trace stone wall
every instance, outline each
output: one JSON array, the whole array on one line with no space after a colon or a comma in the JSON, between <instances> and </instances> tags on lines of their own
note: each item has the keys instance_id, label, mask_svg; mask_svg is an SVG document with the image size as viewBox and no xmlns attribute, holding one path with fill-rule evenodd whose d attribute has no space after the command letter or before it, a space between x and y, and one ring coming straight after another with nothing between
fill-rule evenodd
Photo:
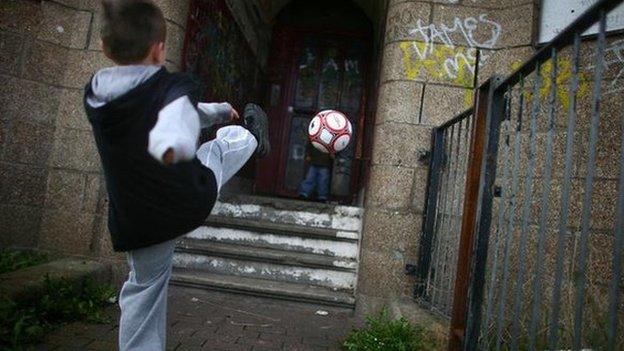
<instances>
[{"instance_id":1,"label":"stone wall","mask_svg":"<svg viewBox=\"0 0 624 351\"><path fill-rule=\"evenodd\" d=\"M386 22L386 31L383 55L370 179L368 183L358 290L358 301L369 301L378 307L390 301L411 298L414 280L404 274L405 265L417 261L429 164L420 157L430 149L431 129L471 106L473 89L476 82L485 80L493 71L503 75L535 52L531 46L534 18L537 14L532 1L492 0L476 0L420 1L390 0ZM479 63L477 50L481 50Z\"/></svg>"},{"instance_id":2,"label":"stone wall","mask_svg":"<svg viewBox=\"0 0 624 351\"><path fill-rule=\"evenodd\" d=\"M100 52L99 37L99 0L67 0L45 1L7 0L0 3L0 123L0 247L14 246L34 248L75 255L117 257L112 252L106 225L106 198L99 160L90 128L82 106L83 87L96 70L113 64ZM179 68L189 1L157 0L167 19L168 41L167 65L172 71Z\"/></svg>"}]
</instances>

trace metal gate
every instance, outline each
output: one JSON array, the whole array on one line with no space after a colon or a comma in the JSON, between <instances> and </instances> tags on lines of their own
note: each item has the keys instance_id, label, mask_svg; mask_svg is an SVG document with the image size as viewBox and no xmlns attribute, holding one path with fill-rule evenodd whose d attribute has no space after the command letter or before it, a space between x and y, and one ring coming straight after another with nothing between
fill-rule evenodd
<instances>
[{"instance_id":1,"label":"metal gate","mask_svg":"<svg viewBox=\"0 0 624 351\"><path fill-rule=\"evenodd\" d=\"M622 274L624 233L624 99L616 84L624 72L624 41L618 34L607 36L608 13L623 0L601 0L510 76L492 78L478 89L474 107L434 130L426 212L417 271L416 296L423 305L451 318L449 350L544 350L581 349L624 350L624 315ZM596 36L584 37L583 33L597 23L599 30Z\"/></svg>"}]
</instances>

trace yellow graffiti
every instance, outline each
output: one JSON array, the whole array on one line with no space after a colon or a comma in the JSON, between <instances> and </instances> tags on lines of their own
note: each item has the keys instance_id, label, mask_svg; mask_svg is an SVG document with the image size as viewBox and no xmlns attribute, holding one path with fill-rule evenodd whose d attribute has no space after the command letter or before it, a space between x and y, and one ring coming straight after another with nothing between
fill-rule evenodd
<instances>
[{"instance_id":1,"label":"yellow graffiti","mask_svg":"<svg viewBox=\"0 0 624 351\"><path fill-rule=\"evenodd\" d=\"M411 80L432 80L439 82L446 83L467 88L473 88L474 84L476 62L474 49L447 45L414 41L398 43L402 53L402 60L405 77ZM571 84L573 76L573 64L568 58L559 58L557 62L556 83L556 97L561 106L567 109L570 104L571 90ZM549 99L553 85L552 75L553 71L553 62L549 60L542 64L540 72L541 83L539 91L540 99ZM579 72L578 76L579 82L577 96L582 97L587 95L589 91L589 84L587 76L584 72ZM472 89L465 91L464 98L464 103L466 107L472 106L474 93ZM526 86L525 99L527 104L532 101L533 90ZM510 64L511 72L521 67L522 61L515 61Z\"/></svg>"},{"instance_id":2,"label":"yellow graffiti","mask_svg":"<svg viewBox=\"0 0 624 351\"><path fill-rule=\"evenodd\" d=\"M571 90L571 85L573 77L573 64L569 59L563 58L557 59L557 70L555 79L556 85L556 98L561 105L567 110L570 106ZM541 85L538 93L541 101L549 98L553 87L553 81L552 76L554 67L551 59L541 65L540 74ZM578 86L577 97L583 97L587 95L589 91L589 81L586 72L579 72L578 75L579 82ZM525 93L525 98L528 104L532 101L533 92L529 88ZM521 66L521 62L515 62L510 66L514 71Z\"/></svg>"},{"instance_id":3,"label":"yellow graffiti","mask_svg":"<svg viewBox=\"0 0 624 351\"><path fill-rule=\"evenodd\" d=\"M466 87L472 87L474 80L474 68L476 61L473 54L474 50L461 47L454 47L441 44L437 44L412 41L399 43L402 53L403 65L406 77L409 79L414 80L420 77L428 77L439 81L461 86Z\"/></svg>"}]
</instances>

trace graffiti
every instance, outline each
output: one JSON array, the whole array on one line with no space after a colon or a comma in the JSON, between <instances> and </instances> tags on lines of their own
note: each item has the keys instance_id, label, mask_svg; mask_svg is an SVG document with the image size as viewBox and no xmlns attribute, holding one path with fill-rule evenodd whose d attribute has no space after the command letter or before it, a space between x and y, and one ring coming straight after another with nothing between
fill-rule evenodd
<instances>
[{"instance_id":1,"label":"graffiti","mask_svg":"<svg viewBox=\"0 0 624 351\"><path fill-rule=\"evenodd\" d=\"M414 27L408 31L411 41L399 43L402 53L404 70L408 79L413 79L424 76L430 77L437 81L465 87L472 87L474 82L476 67L476 48L483 48L490 49L495 47L502 32L502 26L489 18L487 14L481 14L476 17L467 17L463 19L456 17L450 25L433 23L426 25L419 18ZM488 55L481 55L481 63L487 62ZM477 39L477 31L483 39ZM467 101L471 98L467 97Z\"/></svg>"},{"instance_id":2,"label":"graffiti","mask_svg":"<svg viewBox=\"0 0 624 351\"><path fill-rule=\"evenodd\" d=\"M554 82L552 76L554 67L552 59L545 62L541 65L540 76L540 87L538 93L539 101L547 101L550 97L551 91L553 88L553 83L556 83L556 100L566 111L570 105L570 99L572 95L571 86L573 75L573 65L572 61L566 58L557 58L557 70ZM589 76L584 72L580 72L578 76L579 82L577 93L577 97L583 97L588 95L590 89ZM532 101L534 92L529 87L524 93L525 100L529 105ZM514 70L518 69L522 63L518 61L511 64L511 69Z\"/></svg>"},{"instance_id":3,"label":"graffiti","mask_svg":"<svg viewBox=\"0 0 624 351\"><path fill-rule=\"evenodd\" d=\"M224 0L211 0L209 1L193 1L191 5L184 57L184 69L195 74L206 86L206 94L205 99L212 101L228 101L240 108L247 101L257 100L258 85L256 74L259 69L256 59L248 44L246 39L238 26Z\"/></svg>"},{"instance_id":4,"label":"graffiti","mask_svg":"<svg viewBox=\"0 0 624 351\"><path fill-rule=\"evenodd\" d=\"M477 17L467 17L463 19L456 17L451 26L444 24L437 25L433 23L424 26L420 18L416 23L416 27L408 31L412 35L421 35L414 39L433 45L434 42L440 42L447 46L453 47L456 45L452 37L458 33L469 47L476 47L489 49L494 48L501 34L502 30L501 25L492 20L488 19L487 14L481 14ZM475 37L476 31L489 31L489 35L486 36L486 40L480 42Z\"/></svg>"},{"instance_id":5,"label":"graffiti","mask_svg":"<svg viewBox=\"0 0 624 351\"><path fill-rule=\"evenodd\" d=\"M475 54L475 50L462 47L454 47L438 44L431 44L420 42L401 42L399 45L402 52L402 57L405 74L407 79L413 80L422 77L429 77L442 82L447 81L461 86L470 87L473 85L476 61Z\"/></svg>"}]
</instances>

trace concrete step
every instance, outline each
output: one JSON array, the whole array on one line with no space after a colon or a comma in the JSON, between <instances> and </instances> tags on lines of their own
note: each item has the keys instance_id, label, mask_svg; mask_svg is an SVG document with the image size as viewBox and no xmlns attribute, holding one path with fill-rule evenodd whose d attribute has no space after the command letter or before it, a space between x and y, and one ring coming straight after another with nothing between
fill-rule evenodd
<instances>
[{"instance_id":1,"label":"concrete step","mask_svg":"<svg viewBox=\"0 0 624 351\"><path fill-rule=\"evenodd\" d=\"M205 240L189 239L187 238L180 241L176 248L177 252L236 259L259 262L271 263L299 267L328 269L340 271L347 271L354 272L357 267L356 259L329 256L323 255L280 250L232 244L213 242Z\"/></svg>"},{"instance_id":2,"label":"concrete step","mask_svg":"<svg viewBox=\"0 0 624 351\"><path fill-rule=\"evenodd\" d=\"M215 228L227 228L247 230L260 233L266 233L279 235L294 236L305 238L311 238L350 242L357 241L359 237L358 231L351 231L328 228L314 227L285 223L279 223L254 219L237 218L233 217L211 215L205 222L206 226Z\"/></svg>"},{"instance_id":3,"label":"concrete step","mask_svg":"<svg viewBox=\"0 0 624 351\"><path fill-rule=\"evenodd\" d=\"M309 253L320 254L328 256L349 258L356 259L358 254L358 244L357 240L346 240L328 236L324 238L322 237L309 236L304 233L282 232L271 233L269 232L259 232L251 228L247 230L216 226L203 226L186 235L186 238L200 240L266 248L305 253Z\"/></svg>"},{"instance_id":4,"label":"concrete step","mask_svg":"<svg viewBox=\"0 0 624 351\"><path fill-rule=\"evenodd\" d=\"M277 223L290 224L309 227L322 228L330 228L340 230L356 232L360 231L363 208L344 206L339 206L303 201L266 197L237 195L235 196L222 196L215 206L212 212L213 215L223 216Z\"/></svg>"},{"instance_id":5,"label":"concrete step","mask_svg":"<svg viewBox=\"0 0 624 351\"><path fill-rule=\"evenodd\" d=\"M313 227L306 227L299 225L279 223L249 219L244 219L222 216L210 216L207 220L205 225L188 234L187 238L200 239L253 246L300 252L320 254L339 257L356 258L358 253L359 232Z\"/></svg>"},{"instance_id":6,"label":"concrete step","mask_svg":"<svg viewBox=\"0 0 624 351\"><path fill-rule=\"evenodd\" d=\"M290 259L278 260L275 256L260 257L268 252L258 252L252 253L242 247L236 248L233 244L230 252L226 252L222 249L203 252L191 252L179 251L174 254L173 265L175 267L226 275L231 275L277 281L319 286L346 291L353 291L356 279L356 273L354 268L342 268L322 266L318 267L312 265L309 259L304 263L299 259L296 265ZM330 263L325 261L325 265ZM282 253L286 255L287 251ZM251 248L257 250L259 248Z\"/></svg>"},{"instance_id":7,"label":"concrete step","mask_svg":"<svg viewBox=\"0 0 624 351\"><path fill-rule=\"evenodd\" d=\"M171 284L246 294L256 296L267 297L294 301L353 308L355 304L355 300L352 293L347 293L321 287L308 285L271 281L267 280L236 276L214 274L196 270L185 270L174 269L171 280Z\"/></svg>"}]
</instances>

